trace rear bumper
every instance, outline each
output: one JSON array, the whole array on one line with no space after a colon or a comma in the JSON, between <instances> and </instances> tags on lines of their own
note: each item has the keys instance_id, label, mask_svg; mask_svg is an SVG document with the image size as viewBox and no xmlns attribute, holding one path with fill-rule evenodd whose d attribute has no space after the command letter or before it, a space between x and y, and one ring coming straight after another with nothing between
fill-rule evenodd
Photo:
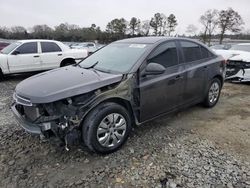
<instances>
[{"instance_id":1,"label":"rear bumper","mask_svg":"<svg viewBox=\"0 0 250 188\"><path fill-rule=\"evenodd\" d=\"M16 103L13 103L11 106L12 111L18 124L24 129L28 132L34 134L42 134L42 131L45 125L43 124L35 124L28 121L20 114L16 108Z\"/></svg>"}]
</instances>

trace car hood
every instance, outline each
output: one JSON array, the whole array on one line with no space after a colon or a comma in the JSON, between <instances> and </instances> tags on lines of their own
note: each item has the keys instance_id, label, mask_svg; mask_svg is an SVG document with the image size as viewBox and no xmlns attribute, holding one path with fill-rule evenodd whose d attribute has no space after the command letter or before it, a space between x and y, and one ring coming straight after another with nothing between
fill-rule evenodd
<instances>
[{"instance_id":1,"label":"car hood","mask_svg":"<svg viewBox=\"0 0 250 188\"><path fill-rule=\"evenodd\" d=\"M31 77L25 80L18 84L15 91L16 95L28 99L32 103L36 104L41 103L48 103L60 100L66 98L86 93L102 87L111 84L121 81L123 74L111 74L97 71L93 69L85 69L75 66L69 66L62 68L56 69L39 74Z\"/></svg>"},{"instance_id":2,"label":"car hood","mask_svg":"<svg viewBox=\"0 0 250 188\"><path fill-rule=\"evenodd\" d=\"M235 50L214 50L217 54L222 55L224 59L225 58L227 60L242 61L250 62L250 52L241 51Z\"/></svg>"}]
</instances>

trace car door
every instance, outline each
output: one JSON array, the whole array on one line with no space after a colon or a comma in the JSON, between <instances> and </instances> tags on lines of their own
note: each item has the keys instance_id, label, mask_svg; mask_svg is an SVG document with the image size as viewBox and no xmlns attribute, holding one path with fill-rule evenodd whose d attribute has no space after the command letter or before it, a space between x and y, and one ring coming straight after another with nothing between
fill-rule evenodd
<instances>
[{"instance_id":1,"label":"car door","mask_svg":"<svg viewBox=\"0 0 250 188\"><path fill-rule=\"evenodd\" d=\"M61 62L63 58L63 53L61 48L54 42L50 42L44 41L45 42L40 42L41 48L41 56L42 64L44 69L50 69L59 67Z\"/></svg>"},{"instance_id":2,"label":"car door","mask_svg":"<svg viewBox=\"0 0 250 188\"><path fill-rule=\"evenodd\" d=\"M184 61L185 73L185 78L186 82L184 88L184 93L182 97L183 104L194 103L199 100L201 100L204 95L204 91L206 86L207 72L207 59L202 57L201 48L203 47L198 44L194 42L188 41L180 41L180 44Z\"/></svg>"},{"instance_id":3,"label":"car door","mask_svg":"<svg viewBox=\"0 0 250 188\"><path fill-rule=\"evenodd\" d=\"M182 89L184 85L183 74L183 69L179 64L178 51L176 47L176 43L173 41L167 42L162 44L156 48L146 60L145 64L153 63L157 63L163 65L166 69L165 73L158 75L153 75L143 76L142 73L146 67L142 67L140 71L139 89L140 91L140 121L142 122L152 118L163 113L170 111L178 107L180 102L180 96L183 94Z\"/></svg>"},{"instance_id":4,"label":"car door","mask_svg":"<svg viewBox=\"0 0 250 188\"><path fill-rule=\"evenodd\" d=\"M11 73L26 72L40 70L41 68L41 61L40 56L38 52L38 47L37 42L27 42L22 44L18 47L12 53L8 55L8 61L9 69Z\"/></svg>"}]
</instances>

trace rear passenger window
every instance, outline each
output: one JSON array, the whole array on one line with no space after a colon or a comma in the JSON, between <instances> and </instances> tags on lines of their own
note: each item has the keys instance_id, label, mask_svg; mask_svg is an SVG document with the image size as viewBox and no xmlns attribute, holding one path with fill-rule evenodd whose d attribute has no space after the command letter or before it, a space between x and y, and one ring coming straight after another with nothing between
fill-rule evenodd
<instances>
[{"instance_id":1,"label":"rear passenger window","mask_svg":"<svg viewBox=\"0 0 250 188\"><path fill-rule=\"evenodd\" d=\"M177 51L176 47L175 42L168 42L164 44L163 44L156 48L152 54L150 56L148 60L148 63L157 63L163 65L164 67L168 67L173 66L178 64L178 58Z\"/></svg>"},{"instance_id":2,"label":"rear passenger window","mask_svg":"<svg viewBox=\"0 0 250 188\"><path fill-rule=\"evenodd\" d=\"M202 59L201 55L200 46L197 44L192 42L182 41L180 43L182 48L185 60L185 62L189 62L196 61Z\"/></svg>"},{"instance_id":3,"label":"rear passenger window","mask_svg":"<svg viewBox=\"0 0 250 188\"><path fill-rule=\"evenodd\" d=\"M37 53L37 42L27 42L29 43L25 43L21 45L21 46L16 49L16 51L17 51L21 54L28 54Z\"/></svg>"},{"instance_id":4,"label":"rear passenger window","mask_svg":"<svg viewBox=\"0 0 250 188\"><path fill-rule=\"evenodd\" d=\"M43 53L54 52L58 52L62 51L61 49L56 43L52 42L41 42L41 48Z\"/></svg>"}]
</instances>

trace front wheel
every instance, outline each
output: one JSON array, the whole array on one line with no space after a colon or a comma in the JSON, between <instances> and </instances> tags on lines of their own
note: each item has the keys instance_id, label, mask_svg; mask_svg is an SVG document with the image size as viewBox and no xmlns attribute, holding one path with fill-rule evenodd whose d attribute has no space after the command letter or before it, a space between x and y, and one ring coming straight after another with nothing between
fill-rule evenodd
<instances>
[{"instance_id":1,"label":"front wheel","mask_svg":"<svg viewBox=\"0 0 250 188\"><path fill-rule=\"evenodd\" d=\"M204 102L204 106L207 107L212 107L216 105L219 99L221 90L222 83L221 82L218 78L214 78L211 82L205 99Z\"/></svg>"},{"instance_id":2,"label":"front wheel","mask_svg":"<svg viewBox=\"0 0 250 188\"><path fill-rule=\"evenodd\" d=\"M86 118L83 125L82 130L82 134L84 142L90 150L98 153L105 154L113 152L119 149L126 141L128 137L131 130L131 118L127 110L122 106L115 103L103 103L95 108Z\"/></svg>"}]
</instances>

